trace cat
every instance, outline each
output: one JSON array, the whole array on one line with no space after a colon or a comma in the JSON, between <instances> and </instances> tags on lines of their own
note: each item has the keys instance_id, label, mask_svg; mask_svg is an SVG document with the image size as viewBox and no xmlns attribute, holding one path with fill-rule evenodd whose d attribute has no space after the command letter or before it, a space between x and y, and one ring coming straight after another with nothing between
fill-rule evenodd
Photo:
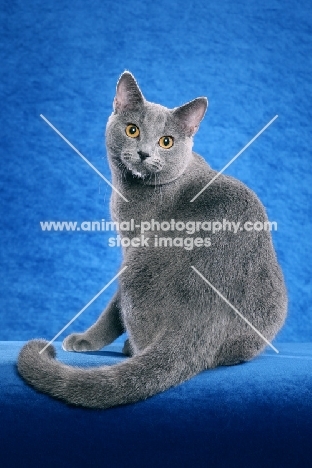
<instances>
[{"instance_id":1,"label":"cat","mask_svg":"<svg viewBox=\"0 0 312 468\"><path fill-rule=\"evenodd\" d=\"M219 229L220 223L226 220L241 224L268 221L265 210L255 193L235 178L220 174L201 195L196 196L216 174L201 156L192 151L193 138L208 107L208 100L202 96L173 109L149 102L144 97L133 75L126 70L118 79L112 114L106 126L106 144L113 185L123 196L113 190L110 204L112 219L116 222L135 220L135 229L119 229L119 237L124 240L123 265L128 267L119 277L119 288L98 320L86 332L70 334L63 342L63 348L68 351L85 351L98 350L112 342L126 330L129 334L122 351L129 357L116 365L84 369L68 366L56 360L54 347L50 344L42 354L38 353L48 343L44 340L31 340L21 349L17 364L20 375L36 389L73 405L102 409L143 400L189 379L204 370L241 363L257 356L268 344L229 306L224 297L268 340L272 340L285 322L287 310L287 294L282 272L278 263L269 231ZM214 233L207 231L207 221L218 223ZM183 225L199 229L190 237L190 230L183 229ZM222 298L202 278L207 279L223 296ZM164 230L160 232L158 223L162 223ZM142 235L141 221L146 229Z\"/></svg>"}]
</instances>

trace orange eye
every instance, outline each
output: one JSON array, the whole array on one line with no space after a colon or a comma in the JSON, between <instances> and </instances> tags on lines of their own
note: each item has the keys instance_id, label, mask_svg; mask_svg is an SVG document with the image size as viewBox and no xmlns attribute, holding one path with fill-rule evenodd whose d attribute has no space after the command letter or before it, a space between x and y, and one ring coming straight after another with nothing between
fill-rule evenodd
<instances>
[{"instance_id":1,"label":"orange eye","mask_svg":"<svg viewBox=\"0 0 312 468\"><path fill-rule=\"evenodd\" d=\"M125 130L127 136L131 138L136 138L140 135L140 131L138 127L134 124L128 124Z\"/></svg>"},{"instance_id":2,"label":"orange eye","mask_svg":"<svg viewBox=\"0 0 312 468\"><path fill-rule=\"evenodd\" d=\"M160 147L165 148L163 149L168 149L172 147L174 143L174 141L173 137L169 136L164 136L159 139L159 143Z\"/></svg>"}]
</instances>

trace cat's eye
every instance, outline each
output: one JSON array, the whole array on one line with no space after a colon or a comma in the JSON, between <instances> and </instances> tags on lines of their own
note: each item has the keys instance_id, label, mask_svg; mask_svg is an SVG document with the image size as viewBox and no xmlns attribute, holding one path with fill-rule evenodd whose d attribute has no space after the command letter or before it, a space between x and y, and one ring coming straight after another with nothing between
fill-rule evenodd
<instances>
[{"instance_id":1,"label":"cat's eye","mask_svg":"<svg viewBox=\"0 0 312 468\"><path fill-rule=\"evenodd\" d=\"M140 135L140 131L138 127L134 124L128 124L125 131L126 131L126 135L131 138L136 138Z\"/></svg>"},{"instance_id":2,"label":"cat's eye","mask_svg":"<svg viewBox=\"0 0 312 468\"><path fill-rule=\"evenodd\" d=\"M169 136L164 136L159 139L159 144L161 148L168 149L172 147L174 143L174 141L173 137Z\"/></svg>"}]
</instances>

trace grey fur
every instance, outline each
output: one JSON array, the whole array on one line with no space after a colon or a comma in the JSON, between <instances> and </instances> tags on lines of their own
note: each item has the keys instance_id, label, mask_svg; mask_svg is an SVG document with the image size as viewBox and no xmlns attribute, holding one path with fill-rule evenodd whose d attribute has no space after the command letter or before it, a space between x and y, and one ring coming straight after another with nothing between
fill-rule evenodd
<instances>
[{"instance_id":1,"label":"grey fur","mask_svg":"<svg viewBox=\"0 0 312 468\"><path fill-rule=\"evenodd\" d=\"M124 263L128 268L119 278L119 289L96 323L84 333L70 335L63 342L64 349L71 351L97 350L110 343L124 331L128 330L129 340L125 343L124 352L132 357L116 365L99 368L81 369L67 366L55 360L55 349L50 345L43 354L38 354L47 342L43 340L32 340L22 348L18 361L18 370L25 380L37 389L72 404L95 408L106 408L144 399L180 383L200 372L221 365L230 365L251 359L264 349L265 343L190 267L194 265L268 340L272 340L283 324L286 316L287 298L282 274L277 261L269 231L218 232L211 236L211 246L188 249L181 247L152 247L156 232L150 231L144 235L149 238L149 247L124 247ZM265 209L255 194L238 180L221 174L193 203L189 202L216 174L200 156L192 152L193 137L206 110L207 98L199 98L185 105L172 110L145 100L134 78L128 71L119 78L113 112L109 119L106 131L106 143L114 186L128 199L129 204L113 191L111 201L111 211L114 221L144 220L215 221L225 219L241 223L267 220ZM125 128L129 123L138 125L141 135L135 139L126 135ZM174 145L169 149L162 149L158 143L161 136L174 136ZM167 238L179 235L183 243L189 235L185 232L165 232ZM137 231L121 231L120 236L132 238L139 236ZM205 237L207 232L195 233Z\"/></svg>"}]
</instances>

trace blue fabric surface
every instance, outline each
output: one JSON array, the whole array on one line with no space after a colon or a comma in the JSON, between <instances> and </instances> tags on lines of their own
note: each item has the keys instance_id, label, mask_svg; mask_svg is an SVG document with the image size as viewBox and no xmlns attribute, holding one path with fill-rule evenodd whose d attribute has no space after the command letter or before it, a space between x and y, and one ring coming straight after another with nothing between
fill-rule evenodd
<instances>
[{"instance_id":1,"label":"blue fabric surface","mask_svg":"<svg viewBox=\"0 0 312 468\"><path fill-rule=\"evenodd\" d=\"M15 367L16 358L23 342L0 342L0 353L1 390L0 397L0 464L2 468L37 467L125 467L205 467L209 466L221 468L244 467L304 468L312 466L312 343L279 343L279 355L269 350L251 362L235 366L206 371L185 383L137 404L117 407L109 410L90 410L70 407L45 395L38 393L24 384L17 374ZM118 339L115 343L98 352L78 353L66 353L61 348L61 343L56 343L58 358L72 365L87 366L112 365L126 358L121 354L122 340Z\"/></svg>"},{"instance_id":2,"label":"blue fabric surface","mask_svg":"<svg viewBox=\"0 0 312 468\"><path fill-rule=\"evenodd\" d=\"M25 340L35 337L51 338L118 272L121 252L108 246L109 233L49 233L40 231L40 221L78 221L107 219L110 187L67 146L39 116L45 116L109 179L102 131L111 112L116 80L125 68L134 73L147 99L172 107L204 94L209 98L209 110L195 139L195 150L204 156L214 169L219 170L278 113L278 118L225 172L241 180L254 190L266 206L270 219L278 222L278 231L272 235L290 294L289 317L278 341L312 341L311 276L311 93L311 6L309 0L225 0L221 2L199 0L176 2L172 0L119 2L54 0L2 1L0 18L1 53L0 82L1 112L0 217L1 319L0 340ZM116 285L112 285L71 327L68 332L83 330L93 323L112 295Z\"/></svg>"}]
</instances>

